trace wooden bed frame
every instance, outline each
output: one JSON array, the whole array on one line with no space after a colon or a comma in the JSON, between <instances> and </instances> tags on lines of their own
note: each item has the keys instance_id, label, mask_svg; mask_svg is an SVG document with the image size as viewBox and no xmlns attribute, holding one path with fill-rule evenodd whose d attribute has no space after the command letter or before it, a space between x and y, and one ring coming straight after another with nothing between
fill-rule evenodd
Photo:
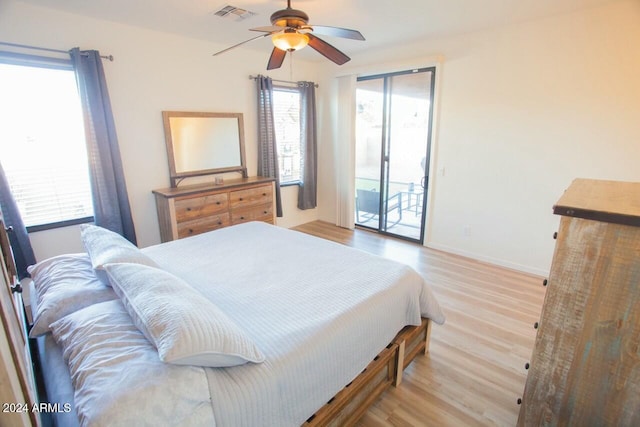
<instances>
[{"instance_id":1,"label":"wooden bed frame","mask_svg":"<svg viewBox=\"0 0 640 427\"><path fill-rule=\"evenodd\" d=\"M401 383L403 371L417 355L428 351L431 326L431 320L423 318L420 326L407 326L400 331L389 345L379 353L369 365L349 384L339 392L305 422L302 426L352 426L382 394L391 385L397 386ZM4 368L0 373L0 397L3 402L27 403L30 407L38 402L35 385L35 377L28 346L28 339L26 333L26 322L21 295L12 291L11 287L17 282L12 254L6 229L0 211L0 240L2 252L1 266L3 279L1 294L2 319L4 332L2 355ZM37 413L30 411L23 413L8 414L15 418L10 425L31 426L40 426L41 421ZM4 388L9 393L5 396Z\"/></svg>"},{"instance_id":2,"label":"wooden bed frame","mask_svg":"<svg viewBox=\"0 0 640 427\"><path fill-rule=\"evenodd\" d=\"M356 378L307 420L303 425L304 427L317 426L353 426L366 411L382 394L391 385L397 386L401 383L404 370L418 354L424 354L428 353L430 334L432 325L431 320L422 317L421 326L407 326L400 331L393 340Z\"/></svg>"}]
</instances>

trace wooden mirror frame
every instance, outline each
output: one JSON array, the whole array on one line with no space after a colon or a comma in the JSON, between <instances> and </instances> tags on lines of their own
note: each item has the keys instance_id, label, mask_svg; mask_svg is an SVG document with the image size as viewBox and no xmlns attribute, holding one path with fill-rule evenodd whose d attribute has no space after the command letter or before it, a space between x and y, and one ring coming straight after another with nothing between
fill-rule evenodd
<instances>
[{"instance_id":1,"label":"wooden mirror frame","mask_svg":"<svg viewBox=\"0 0 640 427\"><path fill-rule=\"evenodd\" d=\"M201 112L169 111L162 111L166 146L169 165L170 177L172 187L177 187L178 183L185 178L208 175L232 172L240 172L244 178L248 177L247 172L245 154L243 113L223 113ZM179 117L186 118L190 117L197 118L233 118L237 119L238 125L238 141L240 156L240 164L217 168L178 172L176 170L175 154L170 122L171 117Z\"/></svg>"}]
</instances>

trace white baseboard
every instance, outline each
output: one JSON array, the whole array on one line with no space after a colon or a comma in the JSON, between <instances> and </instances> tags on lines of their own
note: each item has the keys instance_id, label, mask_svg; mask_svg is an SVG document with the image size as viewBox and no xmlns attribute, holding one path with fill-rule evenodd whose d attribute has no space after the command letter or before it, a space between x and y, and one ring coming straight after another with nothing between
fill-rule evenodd
<instances>
[{"instance_id":1,"label":"white baseboard","mask_svg":"<svg viewBox=\"0 0 640 427\"><path fill-rule=\"evenodd\" d=\"M549 273L548 270L523 265L487 256L458 249L435 243L426 242L425 246L429 248L457 255L469 258L513 270L539 276L543 277L547 277Z\"/></svg>"}]
</instances>

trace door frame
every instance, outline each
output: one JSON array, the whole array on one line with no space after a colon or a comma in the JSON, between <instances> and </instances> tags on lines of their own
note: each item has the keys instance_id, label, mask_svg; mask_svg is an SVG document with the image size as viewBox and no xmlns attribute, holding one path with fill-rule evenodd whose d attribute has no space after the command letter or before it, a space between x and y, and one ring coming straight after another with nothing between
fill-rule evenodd
<instances>
[{"instance_id":1,"label":"door frame","mask_svg":"<svg viewBox=\"0 0 640 427\"><path fill-rule=\"evenodd\" d=\"M437 74L437 65L427 67L413 68L404 70L357 77L356 82L379 79L383 79L383 116L380 160L381 164L380 171L380 209L377 228L356 223L355 226L375 231L381 234L390 236L424 245L427 228L427 202L430 197L429 187L431 171L431 165L434 129L434 114L436 99L435 95ZM431 72L429 92L429 108L426 151L425 155L424 181L423 189L422 206L420 222L420 235L418 239L393 233L385 229L388 204L389 154L391 142L389 136L388 118L390 102L388 94L390 78L396 76L418 73L420 72Z\"/></svg>"}]
</instances>

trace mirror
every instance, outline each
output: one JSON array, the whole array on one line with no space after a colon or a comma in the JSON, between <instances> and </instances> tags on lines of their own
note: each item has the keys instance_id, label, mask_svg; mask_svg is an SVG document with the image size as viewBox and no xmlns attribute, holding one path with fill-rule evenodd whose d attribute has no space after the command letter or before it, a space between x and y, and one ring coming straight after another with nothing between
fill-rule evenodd
<instances>
[{"instance_id":1,"label":"mirror","mask_svg":"<svg viewBox=\"0 0 640 427\"><path fill-rule=\"evenodd\" d=\"M176 187L180 180L189 177L229 172L240 172L246 178L245 152L244 145L243 117L242 113L215 113L162 111L172 187Z\"/></svg>"}]
</instances>

